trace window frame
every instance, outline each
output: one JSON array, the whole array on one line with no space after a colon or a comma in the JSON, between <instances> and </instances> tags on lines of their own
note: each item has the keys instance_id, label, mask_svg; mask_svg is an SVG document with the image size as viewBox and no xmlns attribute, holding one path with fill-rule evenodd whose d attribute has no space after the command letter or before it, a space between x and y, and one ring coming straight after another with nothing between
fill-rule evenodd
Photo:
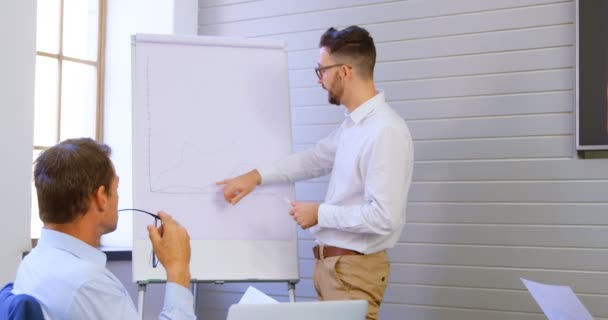
<instances>
[{"instance_id":1,"label":"window frame","mask_svg":"<svg viewBox=\"0 0 608 320\"><path fill-rule=\"evenodd\" d=\"M62 76L64 60L80 64L88 65L94 67L96 71L96 87L95 134L94 139L101 142L104 138L104 106L105 62L107 10L107 0L98 0L98 14L97 47L97 55L96 60L90 60L74 58L63 54L64 28L64 14L65 0L60 0L59 25L59 37L58 52L56 53L41 51L36 48L36 57L45 57L57 60L58 71L57 76L57 125L54 144L59 143L61 138L62 86L63 74ZM31 211L32 219L31 224L32 232L35 224L39 226L39 220L35 215L38 211L38 207L32 207ZM48 149L53 146L39 145L34 144L33 149L33 156L37 153ZM32 184L32 197L36 196L36 190Z\"/></svg>"}]
</instances>

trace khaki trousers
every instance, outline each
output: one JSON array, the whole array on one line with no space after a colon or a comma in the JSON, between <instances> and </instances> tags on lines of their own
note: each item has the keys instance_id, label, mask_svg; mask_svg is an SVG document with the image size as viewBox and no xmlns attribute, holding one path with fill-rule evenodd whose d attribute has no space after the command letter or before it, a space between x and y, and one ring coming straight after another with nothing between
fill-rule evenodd
<instances>
[{"instance_id":1,"label":"khaki trousers","mask_svg":"<svg viewBox=\"0 0 608 320\"><path fill-rule=\"evenodd\" d=\"M390 267L386 250L369 255L349 255L328 257L320 260L316 260L314 270L313 277L314 285L320 300L368 300L367 320L377 320L382 299L387 285Z\"/></svg>"}]
</instances>

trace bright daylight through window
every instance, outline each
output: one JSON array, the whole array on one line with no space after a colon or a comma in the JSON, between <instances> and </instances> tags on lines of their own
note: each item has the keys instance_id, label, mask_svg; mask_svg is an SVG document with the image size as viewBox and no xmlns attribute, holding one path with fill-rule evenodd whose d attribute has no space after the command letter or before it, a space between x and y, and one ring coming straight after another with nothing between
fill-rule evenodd
<instances>
[{"instance_id":1,"label":"bright daylight through window","mask_svg":"<svg viewBox=\"0 0 608 320\"><path fill-rule=\"evenodd\" d=\"M33 160L43 151L61 141L69 138L90 137L101 141L103 137L102 133L103 105L103 64L106 0L37 0L37 43L35 91L34 139ZM32 184L32 219L31 230L32 238L39 238L41 225L38 215L38 207L35 189Z\"/></svg>"}]
</instances>

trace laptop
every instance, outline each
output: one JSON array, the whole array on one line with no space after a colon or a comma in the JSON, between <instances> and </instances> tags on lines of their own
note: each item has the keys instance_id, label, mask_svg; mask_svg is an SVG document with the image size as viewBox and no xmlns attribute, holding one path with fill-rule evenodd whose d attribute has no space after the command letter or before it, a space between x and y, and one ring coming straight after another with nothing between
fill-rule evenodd
<instances>
[{"instance_id":1,"label":"laptop","mask_svg":"<svg viewBox=\"0 0 608 320\"><path fill-rule=\"evenodd\" d=\"M349 300L345 301L324 301L268 304L234 304L229 308L228 313L227 320L283 320L287 319L292 320L365 320L367 309L367 301L363 300Z\"/></svg>"}]
</instances>

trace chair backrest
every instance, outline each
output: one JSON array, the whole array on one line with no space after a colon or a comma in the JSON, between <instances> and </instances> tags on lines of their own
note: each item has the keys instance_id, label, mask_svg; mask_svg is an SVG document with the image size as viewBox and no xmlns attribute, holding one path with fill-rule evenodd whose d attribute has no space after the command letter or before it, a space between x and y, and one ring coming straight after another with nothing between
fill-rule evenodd
<instances>
[{"instance_id":1,"label":"chair backrest","mask_svg":"<svg viewBox=\"0 0 608 320\"><path fill-rule=\"evenodd\" d=\"M13 283L9 283L0 290L0 320L28 319L35 320L44 320L43 313L39 302L34 297L24 294L15 295L12 293Z\"/></svg>"}]
</instances>

